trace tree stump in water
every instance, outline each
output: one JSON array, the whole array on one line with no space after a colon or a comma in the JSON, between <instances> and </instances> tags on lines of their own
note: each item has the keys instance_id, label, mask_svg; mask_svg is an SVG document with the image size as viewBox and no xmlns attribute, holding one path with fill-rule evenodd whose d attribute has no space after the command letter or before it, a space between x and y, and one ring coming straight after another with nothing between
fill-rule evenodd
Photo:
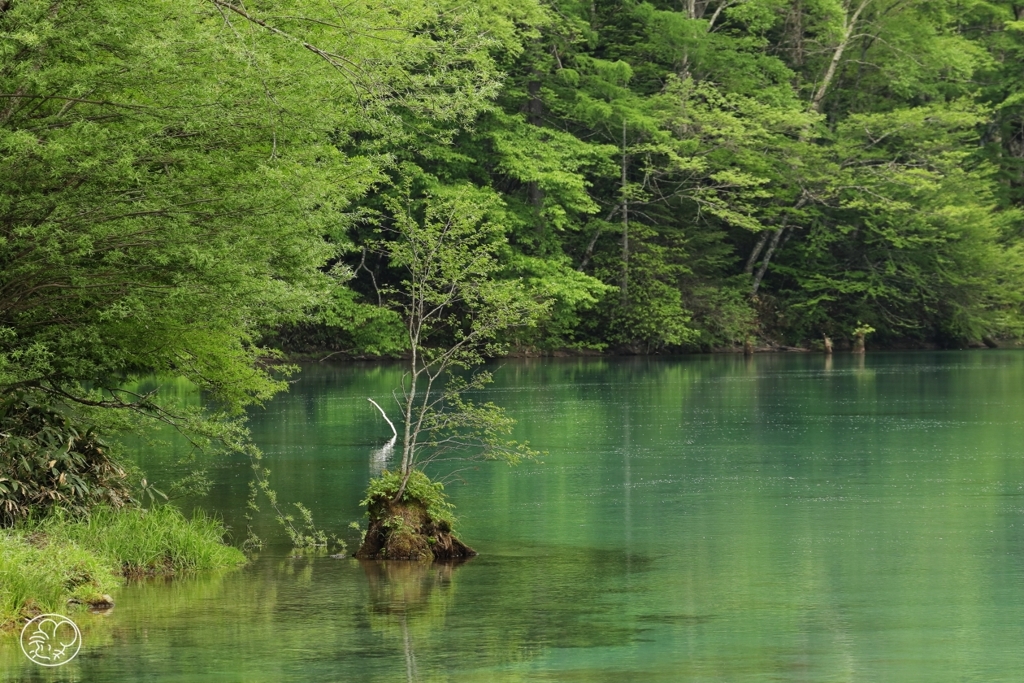
<instances>
[{"instance_id":1,"label":"tree stump in water","mask_svg":"<svg viewBox=\"0 0 1024 683\"><path fill-rule=\"evenodd\" d=\"M824 335L824 350L826 354L833 354L833 343L831 339L826 335Z\"/></svg>"},{"instance_id":2,"label":"tree stump in water","mask_svg":"<svg viewBox=\"0 0 1024 683\"><path fill-rule=\"evenodd\" d=\"M859 332L855 334L853 350L853 353L865 353L865 333Z\"/></svg>"},{"instance_id":3,"label":"tree stump in water","mask_svg":"<svg viewBox=\"0 0 1024 683\"><path fill-rule=\"evenodd\" d=\"M466 545L454 535L451 524L453 519L448 511L450 507L440 485L432 483L422 473L414 472L411 479L400 500L394 500L401 481L400 475L385 472L379 481L381 485L366 500L369 517L368 529L362 544L355 556L360 559L415 560L448 560L463 559L476 555L475 551Z\"/></svg>"}]
</instances>

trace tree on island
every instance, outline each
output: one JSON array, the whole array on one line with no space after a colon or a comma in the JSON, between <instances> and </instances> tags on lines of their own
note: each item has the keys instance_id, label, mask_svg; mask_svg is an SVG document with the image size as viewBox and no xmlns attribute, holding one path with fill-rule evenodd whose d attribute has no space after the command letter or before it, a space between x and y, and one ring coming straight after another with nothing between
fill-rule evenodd
<instances>
[{"instance_id":1,"label":"tree on island","mask_svg":"<svg viewBox=\"0 0 1024 683\"><path fill-rule=\"evenodd\" d=\"M402 316L408 336L408 369L394 395L401 412L401 450L397 468L371 481L364 501L370 522L358 557L384 559L455 559L475 553L452 534L454 516L441 481L432 481L425 472L427 466L495 458L511 463L537 455L528 445L508 439L515 421L492 403L475 403L466 396L492 382L491 373L478 369L485 360L507 350L506 331L533 324L550 304L529 290L521 280L503 277L499 255L508 245L500 219L503 205L494 194L467 186L430 190L423 199L413 199L407 185L403 197L386 201L388 218L377 243L379 254L404 275L398 285L381 291L389 306ZM458 466L446 468L448 477L458 473Z\"/></svg>"}]
</instances>

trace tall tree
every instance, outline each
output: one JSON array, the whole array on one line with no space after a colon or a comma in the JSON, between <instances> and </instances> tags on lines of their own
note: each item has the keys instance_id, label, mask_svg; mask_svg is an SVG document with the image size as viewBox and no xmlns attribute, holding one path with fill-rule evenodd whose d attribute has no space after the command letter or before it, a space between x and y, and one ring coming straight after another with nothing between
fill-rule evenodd
<instances>
[{"instance_id":1,"label":"tall tree","mask_svg":"<svg viewBox=\"0 0 1024 683\"><path fill-rule=\"evenodd\" d=\"M433 3L350 2L342 13L334 3L302 0L266 8L221 0L159 1L131 7L108 0L67 3L20 0L0 6L0 248L0 392L28 389L77 408L114 408L184 424L152 395L135 395L123 389L126 379L138 373L170 373L191 379L229 413L265 399L285 386L261 358L272 353L258 344L259 334L322 304L349 272L329 267L347 247L352 203L381 181L391 160L373 150L345 147L356 135L403 138L402 112L452 128L491 101L499 85L490 49L508 38L471 8L441 12Z\"/></svg>"}]
</instances>

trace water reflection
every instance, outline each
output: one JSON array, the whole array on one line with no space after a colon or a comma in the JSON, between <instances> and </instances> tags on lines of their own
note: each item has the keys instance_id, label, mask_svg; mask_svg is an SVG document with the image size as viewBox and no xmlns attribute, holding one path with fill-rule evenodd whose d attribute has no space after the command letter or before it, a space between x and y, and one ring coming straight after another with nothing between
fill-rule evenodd
<instances>
[{"instance_id":1,"label":"water reflection","mask_svg":"<svg viewBox=\"0 0 1024 683\"><path fill-rule=\"evenodd\" d=\"M465 475L468 485L451 487L463 537L483 554L461 567L288 557L290 549L272 546L254 565L219 580L133 586L118 592L115 612L83 630L85 646L67 680L174 682L357 680L372 683L419 680L467 683L817 681L1017 681L1024 666L1024 458L1024 353L996 352L913 354L792 354L676 359L611 359L507 362L485 395L520 420L515 437L547 452L540 462L510 468L489 462ZM363 514L358 505L387 429L364 398L383 395L401 381L401 366L310 367L290 392L253 417L252 430L273 472L272 483L284 499L305 501L328 530L341 529ZM216 507L233 525L232 510L244 509L248 463L240 459L214 468ZM18 663L25 657L0 642L0 681L49 680ZM280 533L270 517L259 532ZM148 450L149 466L162 461Z\"/></svg>"},{"instance_id":2,"label":"water reflection","mask_svg":"<svg viewBox=\"0 0 1024 683\"><path fill-rule=\"evenodd\" d=\"M362 560L360 564L366 576L369 589L369 598L367 605L371 627L381 636L383 643L399 641L404 655L406 679L409 683L420 680L417 663L416 648L418 640L428 637L444 628L446 614L451 604L453 595L453 576L457 563L439 563L404 561L384 561Z\"/></svg>"},{"instance_id":3,"label":"water reflection","mask_svg":"<svg viewBox=\"0 0 1024 683\"><path fill-rule=\"evenodd\" d=\"M380 448L372 451L370 457L370 464L369 469L371 477L378 477L388 466L389 462L394 454L394 447L397 440L397 436L393 437Z\"/></svg>"}]
</instances>

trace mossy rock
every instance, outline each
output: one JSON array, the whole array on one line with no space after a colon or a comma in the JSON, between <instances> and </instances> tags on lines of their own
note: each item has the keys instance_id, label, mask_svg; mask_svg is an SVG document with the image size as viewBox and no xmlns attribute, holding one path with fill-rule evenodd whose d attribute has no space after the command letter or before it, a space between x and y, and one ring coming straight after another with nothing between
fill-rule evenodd
<instances>
[{"instance_id":1,"label":"mossy rock","mask_svg":"<svg viewBox=\"0 0 1024 683\"><path fill-rule=\"evenodd\" d=\"M385 473L376 491L371 486L371 493L366 501L369 518L369 525L363 542L355 556L360 559L399 560L452 560L463 559L473 556L476 552L456 537L452 529L450 515L432 515L430 509L437 509L438 501L432 498L442 494L439 485L431 484L429 489L424 489L423 482L417 481L418 486L408 487L399 501L393 499L399 487L391 485L389 478L399 481L392 473ZM414 494L415 490L429 490L431 499L426 501ZM429 482L420 472L413 474Z\"/></svg>"}]
</instances>

